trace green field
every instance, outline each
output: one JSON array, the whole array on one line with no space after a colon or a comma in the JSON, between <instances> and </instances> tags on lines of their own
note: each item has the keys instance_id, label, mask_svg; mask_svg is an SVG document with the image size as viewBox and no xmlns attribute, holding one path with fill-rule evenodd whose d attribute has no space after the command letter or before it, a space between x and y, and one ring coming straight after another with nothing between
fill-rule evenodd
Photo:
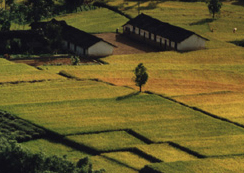
<instances>
[{"instance_id":1,"label":"green field","mask_svg":"<svg viewBox=\"0 0 244 173\"><path fill-rule=\"evenodd\" d=\"M244 146L244 114L243 110L244 104L243 98L244 90L244 49L229 42L244 41L243 6L234 5L233 2L224 2L221 11L216 20L212 20L205 3L201 2L190 3L167 1L165 2L145 2L141 4L141 12L148 14L161 20L193 31L209 39L207 49L182 53L173 51L126 55L114 55L100 59L107 63L103 65L57 66L41 66L42 71L23 64L16 64L0 58L0 109L10 113L58 134L63 135L65 139L78 144L86 146L100 153L96 155L89 154L83 149L78 150L57 141L51 141L45 138L22 143L22 145L34 152L43 152L49 155L55 154L72 161L76 161L83 157L89 156L92 161L94 169L100 169L104 168L107 172L116 173L126 172L135 173L148 164L150 168L164 172L205 172L235 172L239 173L243 172ZM56 20L64 20L70 25L91 33L114 32L116 28L121 27L128 19L106 9L98 9L90 11L75 13L57 17ZM151 92L138 93L138 89L133 82L133 70L139 63L143 63L149 74L149 80L142 90ZM133 17L137 15L137 2L117 0L107 3L117 7ZM61 71L76 77L76 79L67 79L57 74ZM193 107L212 113L214 117L197 110ZM159 159L162 163L155 163L152 158ZM239 28L235 34L231 31L235 27Z\"/></svg>"},{"instance_id":2,"label":"green field","mask_svg":"<svg viewBox=\"0 0 244 173\"><path fill-rule=\"evenodd\" d=\"M116 32L116 29L119 28L128 21L128 19L116 13L109 10L102 8L101 8L94 10L90 11L82 12L71 14L64 15L62 16L56 17L57 20L65 20L68 25L71 25L77 28L90 33L97 33L112 32Z\"/></svg>"},{"instance_id":3,"label":"green field","mask_svg":"<svg viewBox=\"0 0 244 173\"><path fill-rule=\"evenodd\" d=\"M53 74L43 71L37 70L36 68L23 64L16 64L8 61L4 59L0 58L0 67L1 71L0 76L0 83L22 82L28 82L35 81L60 79L61 77L55 74Z\"/></svg>"},{"instance_id":4,"label":"green field","mask_svg":"<svg viewBox=\"0 0 244 173\"><path fill-rule=\"evenodd\" d=\"M182 172L193 173L199 173L220 172L237 173L241 173L244 171L243 166L244 157L242 156L238 157L223 158L211 159L206 159L199 161L178 162L156 164L149 166L153 169L150 170L157 170L163 172L167 171L167 173L178 173Z\"/></svg>"}]
</instances>

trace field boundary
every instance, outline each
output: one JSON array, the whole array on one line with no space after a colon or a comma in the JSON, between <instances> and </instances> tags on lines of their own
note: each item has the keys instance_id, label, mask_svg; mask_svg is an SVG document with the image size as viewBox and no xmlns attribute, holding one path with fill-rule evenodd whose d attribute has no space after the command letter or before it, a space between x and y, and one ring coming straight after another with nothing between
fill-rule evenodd
<instances>
[{"instance_id":1,"label":"field boundary","mask_svg":"<svg viewBox=\"0 0 244 173\"><path fill-rule=\"evenodd\" d=\"M150 94L156 95L165 99L169 100L173 102L181 105L191 109L193 110L204 114L215 119L216 119L232 124L239 127L244 128L244 125L240 124L241 123L234 122L228 119L218 116L206 111L196 107L187 105L187 104L180 102L172 98L165 96L164 96L160 94L155 93L150 91L145 91L145 93Z\"/></svg>"},{"instance_id":2,"label":"field boundary","mask_svg":"<svg viewBox=\"0 0 244 173\"><path fill-rule=\"evenodd\" d=\"M19 81L5 82L0 82L0 85L10 84L17 85L15 84L26 83L37 83L51 81L58 80L56 79L43 79L41 80L37 80L23 81Z\"/></svg>"},{"instance_id":3,"label":"field boundary","mask_svg":"<svg viewBox=\"0 0 244 173\"><path fill-rule=\"evenodd\" d=\"M155 143L155 142L144 136L138 133L132 129L117 129L113 130L109 130L99 131L89 132L79 133L67 134L66 136L84 135L98 134L103 133L115 132L119 131L123 131L134 137L138 139L146 144L151 144Z\"/></svg>"}]
</instances>

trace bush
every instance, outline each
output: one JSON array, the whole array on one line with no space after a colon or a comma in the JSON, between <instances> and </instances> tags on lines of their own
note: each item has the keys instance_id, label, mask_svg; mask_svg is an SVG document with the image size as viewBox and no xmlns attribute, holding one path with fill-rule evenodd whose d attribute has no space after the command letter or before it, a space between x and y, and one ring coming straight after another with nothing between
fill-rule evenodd
<instances>
[{"instance_id":1,"label":"bush","mask_svg":"<svg viewBox=\"0 0 244 173\"><path fill-rule=\"evenodd\" d=\"M34 154L27 150L24 150L19 144L14 141L7 140L6 138L2 137L0 137L0 164L1 162L0 171L2 173L45 173L43 172L50 173L93 173L91 164L88 158L81 159L78 164L81 167L75 166L75 164L64 159L56 156L47 157L42 153L40 153ZM104 172L104 170L100 170L102 171L94 171L98 173L103 172ZM0 132L0 136L2 136L1 134Z\"/></svg>"}]
</instances>

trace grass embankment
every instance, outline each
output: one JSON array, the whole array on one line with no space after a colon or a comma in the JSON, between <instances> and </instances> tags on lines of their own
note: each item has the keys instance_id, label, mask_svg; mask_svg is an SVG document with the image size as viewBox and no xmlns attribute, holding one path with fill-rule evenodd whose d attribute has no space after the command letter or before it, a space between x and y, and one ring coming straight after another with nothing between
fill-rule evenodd
<instances>
[{"instance_id":1,"label":"grass embankment","mask_svg":"<svg viewBox=\"0 0 244 173\"><path fill-rule=\"evenodd\" d=\"M207 138L221 137L224 141L231 135L240 135L239 141L242 142L243 130L225 122L211 118L203 114L162 98L158 96L145 94L131 95L134 91L128 88L111 86L106 84L88 81L80 82L73 81L61 82L53 82L48 83L22 84L17 86L13 85L2 88L1 92L5 93L4 97L1 101L1 109L8 111L32 122L62 134L71 134L109 130L132 129L138 133L156 142L175 141L178 143L183 143L187 141L197 141L191 144L184 144L195 151L209 156L218 155L237 154L243 151L239 144L241 143L226 142L226 153L221 153L221 148L214 146L210 147L207 153L201 153L201 146L194 147L194 144ZM73 140L83 143L98 150L121 149L141 144L139 140L123 132L91 134L81 136L76 136L68 137ZM120 146L113 143L114 137L124 133L124 138L121 138ZM237 146L233 150L227 147L231 145Z\"/></svg>"},{"instance_id":2,"label":"grass embankment","mask_svg":"<svg viewBox=\"0 0 244 173\"><path fill-rule=\"evenodd\" d=\"M58 17L55 18L58 20L65 20L68 25L71 25L77 28L90 33L97 33L112 32L116 32L116 28L120 27L128 21L128 19L114 12L104 8L100 8L91 11L87 11L69 14Z\"/></svg>"},{"instance_id":3,"label":"grass embankment","mask_svg":"<svg viewBox=\"0 0 244 173\"><path fill-rule=\"evenodd\" d=\"M238 47L226 49L226 48L203 50L185 53L169 52L154 53L130 55L123 55L111 56L103 60L109 63L108 65L79 66L46 67L42 68L53 73L57 73L62 70L66 71L67 73L82 79L94 79L94 78L120 86L128 86L135 89L139 89L135 85L132 79L134 75L133 72L134 68L141 62L147 67L149 75L149 80L143 89L144 90L148 90L160 94L172 97L177 100L185 103L191 106L195 106L221 117L225 118L238 123L243 124L243 113L242 108L244 103L242 97L244 90L243 86L244 82L244 58L243 49Z\"/></svg>"},{"instance_id":4,"label":"grass embankment","mask_svg":"<svg viewBox=\"0 0 244 173\"><path fill-rule=\"evenodd\" d=\"M225 165L218 170L233 170L233 172L244 172L241 166L242 157L229 158L233 155L243 155L244 134L243 129L229 123L214 119L208 116L155 95L138 94L132 89L88 81L75 81L66 80L31 84L8 85L1 86L2 98L0 102L1 108L44 127L65 135L73 134L71 139L99 150L119 150L129 147L134 147L166 162L172 162L173 172L177 172L176 166L185 171L200 169L206 172L216 172L214 165ZM129 86L137 90L132 80L134 68L141 62L147 67L149 74L149 80L143 90L149 90L156 93L172 97L177 100L206 110L217 115L239 123L243 123L242 101L241 96L244 92L243 83L244 50L226 42L244 39L243 32L240 28L237 33L232 34L232 27L242 28L241 19L241 11L243 7L234 6L229 3L224 3L223 14L220 19L212 21L205 3L163 2L149 8L150 4L147 2L142 4L142 12L151 15L169 23L189 29L211 40L207 44L207 50L203 50L183 53L170 52L130 55L111 56L105 59L109 64L101 66L64 66L58 67L46 66L42 68L49 72L58 73L63 70L72 75L82 79L98 79L121 86ZM95 167L104 168L109 172L136 172L122 165L127 165L139 169L149 162L132 152L112 152L103 155L122 163L116 163L99 156L92 157ZM194 160L189 153L163 144L144 144L134 136L121 131L115 132L80 135L80 133L96 132L109 130L128 129L132 129L137 133L155 142L173 142L192 151L207 157L225 157L224 159L202 160ZM65 19L70 24L81 29L85 21L79 22L84 18L78 18L78 14L72 14L69 19L67 15L56 19L61 20ZM136 16L136 2L129 2L120 6L130 14ZM85 30L89 32L99 32L96 27L97 16ZM115 145L117 141L112 144L113 138L124 134L119 145ZM161 163L161 171L166 167L168 172L172 169ZM108 25L103 25L107 32L117 28L109 28ZM92 18L91 13L85 11L88 17L84 19ZM122 3L121 1L114 1L115 5ZM114 16L104 10L108 14L107 18ZM173 162L182 161L183 157L185 162ZM117 20L124 24L122 20ZM209 31L213 28L214 32Z\"/></svg>"},{"instance_id":5,"label":"grass embankment","mask_svg":"<svg viewBox=\"0 0 244 173\"><path fill-rule=\"evenodd\" d=\"M244 170L243 165L244 157L242 156L238 157L237 155L237 157L223 158L210 159L206 159L199 161L176 162L166 163L154 164L148 167L153 168L147 170L154 173L153 169L161 172L174 173L179 173L183 172L192 173L200 173L219 172L238 173L242 173Z\"/></svg>"},{"instance_id":6,"label":"grass embankment","mask_svg":"<svg viewBox=\"0 0 244 173\"><path fill-rule=\"evenodd\" d=\"M45 71L41 71L36 69L33 67L23 64L16 64L8 61L4 59L0 58L0 67L1 71L0 76L0 83L16 83L20 82L37 81L48 80L59 79L62 78L58 75L49 73Z\"/></svg>"}]
</instances>

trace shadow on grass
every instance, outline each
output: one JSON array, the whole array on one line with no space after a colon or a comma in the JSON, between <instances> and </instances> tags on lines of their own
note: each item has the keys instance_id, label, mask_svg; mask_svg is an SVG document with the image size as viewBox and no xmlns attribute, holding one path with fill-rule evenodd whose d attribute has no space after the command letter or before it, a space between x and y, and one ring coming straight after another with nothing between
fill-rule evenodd
<instances>
[{"instance_id":1,"label":"shadow on grass","mask_svg":"<svg viewBox=\"0 0 244 173\"><path fill-rule=\"evenodd\" d=\"M228 42L231 43L241 47L244 47L244 40L238 40L240 41L235 40L237 41L232 41Z\"/></svg>"},{"instance_id":2,"label":"shadow on grass","mask_svg":"<svg viewBox=\"0 0 244 173\"><path fill-rule=\"evenodd\" d=\"M204 24L213 22L215 19L211 19L207 18L208 19L203 19L196 22L190 23L190 26L195 25L203 25Z\"/></svg>"},{"instance_id":3,"label":"shadow on grass","mask_svg":"<svg viewBox=\"0 0 244 173\"><path fill-rule=\"evenodd\" d=\"M134 92L124 96L117 97L116 100L118 101L122 100L127 99L140 94L139 90L138 92Z\"/></svg>"}]
</instances>

